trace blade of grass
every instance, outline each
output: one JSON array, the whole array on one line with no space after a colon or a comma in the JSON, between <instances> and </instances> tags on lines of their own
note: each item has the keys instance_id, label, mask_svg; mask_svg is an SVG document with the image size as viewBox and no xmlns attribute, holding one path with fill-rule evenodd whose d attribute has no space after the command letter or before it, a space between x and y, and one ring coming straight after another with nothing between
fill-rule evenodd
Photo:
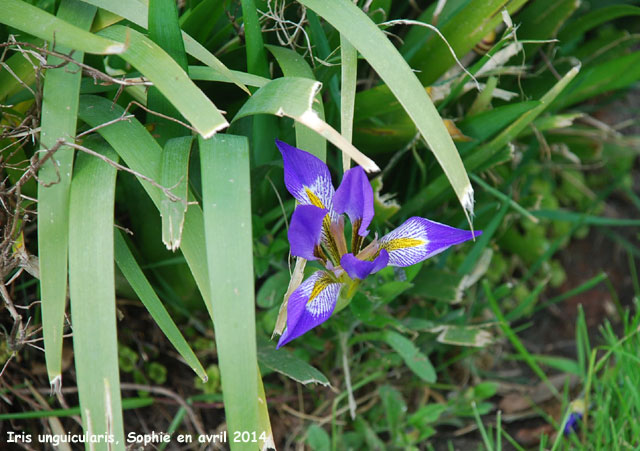
<instances>
[{"instance_id":1,"label":"blade of grass","mask_svg":"<svg viewBox=\"0 0 640 451\"><path fill-rule=\"evenodd\" d=\"M472 153L464 160L466 168L470 171L475 171L484 166L505 148L509 142L515 139L519 133L541 114L575 77L579 71L578 65L567 72L563 78L559 81L540 99L540 103L528 110L504 129L490 141ZM431 208L434 201L442 201L442 194L446 191L447 181L444 176L439 176L413 198L411 202L405 204L404 208L405 214L412 214L423 208Z\"/></svg>"},{"instance_id":2,"label":"blade of grass","mask_svg":"<svg viewBox=\"0 0 640 451\"><path fill-rule=\"evenodd\" d=\"M575 66L565 74L540 100L540 104L532 109L526 112L506 128L492 140L473 154L468 160L470 168L476 168L490 157L517 137L519 133L543 112L576 76L580 70L580 66Z\"/></svg>"},{"instance_id":3,"label":"blade of grass","mask_svg":"<svg viewBox=\"0 0 640 451\"><path fill-rule=\"evenodd\" d=\"M315 77L311 69L302 56L290 49L269 45L264 46L271 52L280 66L285 77L298 77L307 78L315 81ZM323 161L326 161L326 141L323 137L296 121L294 125L296 134L296 145L300 148L311 153L319 158ZM312 108L317 114L320 119L325 119L322 97L319 93L316 95L312 104Z\"/></svg>"},{"instance_id":4,"label":"blade of grass","mask_svg":"<svg viewBox=\"0 0 640 451\"><path fill-rule=\"evenodd\" d=\"M530 367L534 372L548 387L551 392L554 396L559 397L560 395L554 385L549 380L544 372L540 367L513 330L509 325L491 291L491 290L488 280L483 280L482 284L483 290L491 308L497 320L500 327L518 353L522 356L522 358Z\"/></svg>"},{"instance_id":5,"label":"blade of grass","mask_svg":"<svg viewBox=\"0 0 640 451\"><path fill-rule=\"evenodd\" d=\"M299 0L303 4L313 10L334 26L362 55L388 86L403 106L428 144L451 184L466 214L473 214L473 189L456 148L442 120L425 90L407 63L390 41L369 17L349 0Z\"/></svg>"},{"instance_id":6,"label":"blade of grass","mask_svg":"<svg viewBox=\"0 0 640 451\"><path fill-rule=\"evenodd\" d=\"M119 444L95 443L95 450L125 450L125 445L120 390L116 321L113 231L116 168L97 158L84 153L78 156L70 191L69 243L70 300L73 328L74 355L79 398L84 431L94 435L111 434ZM113 160L117 160L117 155L104 141L88 139L85 145Z\"/></svg>"},{"instance_id":7,"label":"blade of grass","mask_svg":"<svg viewBox=\"0 0 640 451\"><path fill-rule=\"evenodd\" d=\"M242 107L231 122L243 117L258 114L269 114L290 117L315 131L331 142L343 152L346 153L366 170L370 172L379 170L378 166L346 140L334 129L320 118L312 108L313 101L320 87L320 83L306 78L294 77L284 77L272 81L256 92Z\"/></svg>"},{"instance_id":8,"label":"blade of grass","mask_svg":"<svg viewBox=\"0 0 640 451\"><path fill-rule=\"evenodd\" d=\"M182 200L174 201L168 198L163 198L160 208L160 214L162 218L162 239L168 250L174 251L179 248L183 229L185 214L187 210L188 186L188 169L192 140L191 136L169 139L163 149L160 184L166 187L174 187L171 192Z\"/></svg>"},{"instance_id":9,"label":"blade of grass","mask_svg":"<svg viewBox=\"0 0 640 451\"><path fill-rule=\"evenodd\" d=\"M463 275L469 274L487 246L500 225L509 208L510 204L505 201L500 209L483 232L481 236L476 242L474 246L464 259L458 270L458 274Z\"/></svg>"},{"instance_id":10,"label":"blade of grass","mask_svg":"<svg viewBox=\"0 0 640 451\"><path fill-rule=\"evenodd\" d=\"M66 417L75 416L81 414L81 406L64 409L57 409L26 412L21 412L0 414L0 420L9 420L32 419L51 417ZM122 400L122 406L123 410L135 409L152 405L154 403L154 399L150 397L143 397L139 398L128 398Z\"/></svg>"},{"instance_id":11,"label":"blade of grass","mask_svg":"<svg viewBox=\"0 0 640 451\"><path fill-rule=\"evenodd\" d=\"M248 141L243 137L224 135L207 140L199 139L202 176L205 234L214 326L227 423L229 431L258 431L258 396L257 385L258 375L255 319L249 160ZM255 445L250 443L236 443L231 449L255 449Z\"/></svg>"},{"instance_id":12,"label":"blade of grass","mask_svg":"<svg viewBox=\"0 0 640 451\"><path fill-rule=\"evenodd\" d=\"M478 411L475 401L472 401L471 404L473 412L474 417L482 438L483 442L485 446L485 449L493 451L494 448L486 430L483 423Z\"/></svg>"},{"instance_id":13,"label":"blade of grass","mask_svg":"<svg viewBox=\"0 0 640 451\"><path fill-rule=\"evenodd\" d=\"M212 136L219 130L229 125L217 108L206 96L189 78L185 71L165 52L157 45L138 32L120 25L115 25L107 29L103 30L99 33L116 41L126 42L128 47L121 57L130 63L154 84L158 89L194 127L205 138Z\"/></svg>"},{"instance_id":14,"label":"blade of grass","mask_svg":"<svg viewBox=\"0 0 640 451\"><path fill-rule=\"evenodd\" d=\"M148 26L148 9L147 2L140 0L82 0L86 3L92 4L98 7L111 12L120 16L146 29ZM249 93L248 89L244 85L222 62L198 42L186 33L182 32L182 37L187 53L206 65L217 71L246 92Z\"/></svg>"},{"instance_id":15,"label":"blade of grass","mask_svg":"<svg viewBox=\"0 0 640 451\"><path fill-rule=\"evenodd\" d=\"M613 227L624 226L635 227L640 226L640 219L615 218L611 218L588 215L582 213L569 211L561 209L555 210L535 210L530 212L534 217L549 219L555 221L562 221L574 223L580 222L582 225L587 225Z\"/></svg>"},{"instance_id":16,"label":"blade of grass","mask_svg":"<svg viewBox=\"0 0 640 451\"><path fill-rule=\"evenodd\" d=\"M69 210L69 190L73 165L74 149L62 146L56 153L39 171L38 196L38 249L40 273L40 282L45 358L49 380L55 391L61 388L61 367L64 321L67 293L67 277ZM59 68L47 70L43 91L40 142L42 148L49 149L54 146L59 138L70 139L76 135L76 128L81 72L77 67L64 66ZM58 19L74 23L80 29L87 30L91 25L96 11L95 7L73 0L63 0L58 10ZM50 55L47 60L48 64L54 66L63 61ZM84 56L82 52L76 52L72 57L81 62ZM58 47L58 51L64 53L70 52L70 48Z\"/></svg>"},{"instance_id":17,"label":"blade of grass","mask_svg":"<svg viewBox=\"0 0 640 451\"><path fill-rule=\"evenodd\" d=\"M510 197L498 190L492 187L475 174L471 174L470 176L473 181L479 185L486 191L498 199L509 204L513 209L521 214L529 220L536 224L540 221L538 219L533 212L530 212L516 202Z\"/></svg>"},{"instance_id":18,"label":"blade of grass","mask_svg":"<svg viewBox=\"0 0 640 451\"><path fill-rule=\"evenodd\" d=\"M3 4L0 10L0 22L45 40L56 43L56 45L89 53L100 54L119 54L125 51L126 44L92 34L77 26L56 17L39 8L20 0L3 0Z\"/></svg>"},{"instance_id":19,"label":"blade of grass","mask_svg":"<svg viewBox=\"0 0 640 451\"><path fill-rule=\"evenodd\" d=\"M340 130L342 135L347 141L352 142L356 87L357 77L357 50L341 33L340 37L341 51L341 100L340 104L341 112L341 126ZM347 155L343 154L343 171L346 172L350 167L350 159Z\"/></svg>"},{"instance_id":20,"label":"blade of grass","mask_svg":"<svg viewBox=\"0 0 640 451\"><path fill-rule=\"evenodd\" d=\"M125 277L158 326L191 368L202 379L206 382L207 376L205 370L158 297L153 288L140 268L120 231L116 230L114 235L115 251L115 261Z\"/></svg>"},{"instance_id":21,"label":"blade of grass","mask_svg":"<svg viewBox=\"0 0 640 451\"><path fill-rule=\"evenodd\" d=\"M561 294L550 299L536 308L533 313L535 313L546 308L551 305L555 304L569 298L580 294L591 289L596 286L600 283L608 279L606 272L601 272L578 286Z\"/></svg>"}]
</instances>

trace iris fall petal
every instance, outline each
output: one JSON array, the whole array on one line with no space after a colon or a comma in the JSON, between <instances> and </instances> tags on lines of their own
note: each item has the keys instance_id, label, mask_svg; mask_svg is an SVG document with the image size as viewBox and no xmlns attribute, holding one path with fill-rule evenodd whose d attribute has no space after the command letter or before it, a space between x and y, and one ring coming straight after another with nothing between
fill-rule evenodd
<instances>
[{"instance_id":1,"label":"iris fall petal","mask_svg":"<svg viewBox=\"0 0 640 451\"><path fill-rule=\"evenodd\" d=\"M389 252L389 265L403 267L412 265L438 254L453 245L459 244L472 239L482 234L481 230L473 232L459 229L418 217L411 217L397 228L379 240L380 247Z\"/></svg>"},{"instance_id":2,"label":"iris fall petal","mask_svg":"<svg viewBox=\"0 0 640 451\"><path fill-rule=\"evenodd\" d=\"M343 284L334 282L329 274L324 271L317 271L299 286L290 296L287 307L287 328L278 343L277 349L324 322L331 316L336 305L339 294Z\"/></svg>"}]
</instances>

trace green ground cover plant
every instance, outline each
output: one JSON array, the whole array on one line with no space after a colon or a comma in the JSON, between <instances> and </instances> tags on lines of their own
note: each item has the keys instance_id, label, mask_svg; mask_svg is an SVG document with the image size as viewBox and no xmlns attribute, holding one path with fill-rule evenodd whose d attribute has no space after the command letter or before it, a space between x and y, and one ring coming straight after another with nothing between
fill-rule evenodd
<instances>
[{"instance_id":1,"label":"green ground cover plant","mask_svg":"<svg viewBox=\"0 0 640 451\"><path fill-rule=\"evenodd\" d=\"M1 297L0 442L21 449L38 449L55 443L62 449L313 449L635 449L640 446L638 376L640 219L639 152L640 7L637 1L573 0L180 0L2 0L0 7L0 253Z\"/></svg>"}]
</instances>

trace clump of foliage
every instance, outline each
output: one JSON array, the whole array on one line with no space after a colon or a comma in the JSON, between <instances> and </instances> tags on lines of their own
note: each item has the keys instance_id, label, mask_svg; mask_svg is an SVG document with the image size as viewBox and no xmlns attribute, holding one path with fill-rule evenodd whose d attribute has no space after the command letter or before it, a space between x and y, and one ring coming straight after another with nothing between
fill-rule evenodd
<instances>
[{"instance_id":1,"label":"clump of foliage","mask_svg":"<svg viewBox=\"0 0 640 451\"><path fill-rule=\"evenodd\" d=\"M70 430L113 435L124 450L127 432L141 432L139 412L151 412L168 399L176 408L155 417L151 429L172 434L253 431L256 435L230 444L235 450L306 444L313 449L383 449L428 447L476 428L484 446L501 450L503 439L518 449L524 443L507 424L519 418L495 413L508 369L517 372L514 382L539 383L562 412L537 412L551 428L537 435L541 447L637 445L637 425L623 419L640 408L633 377L637 351L637 310L626 290L621 298L604 270L576 285L559 255L574 241L597 233L626 252L635 296L640 296L634 265L640 251L627 227L639 225L640 198L634 181L640 138L633 129L638 97L628 113L610 117L640 79L640 55L637 51L639 7L623 2L559 0L417 1L351 0L4 0L0 12L1 201L0 288L3 304L2 395L17 401L0 414L29 432ZM318 266L290 248L288 232L296 202L284 194L287 180L275 139L294 144L326 163L335 182L356 169L363 186L370 183L374 212L366 213L370 238L383 237L412 217L425 217L461 229L483 230L475 239L408 267L379 265L364 277L349 277L358 289L332 318L278 350L272 335L286 333L286 300ZM568 355L549 355L523 338L534 316L604 283L611 290L612 316L622 318L622 333L605 325L602 346L591 348L584 316L578 316L577 339ZM21 367L44 358L46 368L24 387ZM60 400L42 398L32 385L47 382ZM62 395L68 387L78 388L69 406ZM568 408L572 399L582 400L580 416ZM625 204L621 214L608 214L613 201ZM47 422L34 421L53 409L56 417ZM602 406L617 415L611 422ZM81 415L77 424L64 416Z\"/></svg>"}]
</instances>

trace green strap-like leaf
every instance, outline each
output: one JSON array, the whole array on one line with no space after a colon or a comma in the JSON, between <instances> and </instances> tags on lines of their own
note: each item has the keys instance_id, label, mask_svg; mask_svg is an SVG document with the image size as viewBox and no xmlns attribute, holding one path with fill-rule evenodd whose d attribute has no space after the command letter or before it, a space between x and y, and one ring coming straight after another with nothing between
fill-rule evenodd
<instances>
[{"instance_id":1,"label":"green strap-like leaf","mask_svg":"<svg viewBox=\"0 0 640 451\"><path fill-rule=\"evenodd\" d=\"M118 266L127 280L158 326L180 354L199 377L206 381L207 376L205 371L195 354L185 339L158 297L153 288L140 268L120 231L115 231L115 259Z\"/></svg>"},{"instance_id":2,"label":"green strap-like leaf","mask_svg":"<svg viewBox=\"0 0 640 451\"><path fill-rule=\"evenodd\" d=\"M56 43L56 47L60 46L85 52L97 54L120 54L127 48L123 43L95 35L84 30L78 26L72 24L65 20L61 20L41 9L20 0L3 0L0 10L0 22L45 40Z\"/></svg>"},{"instance_id":3,"label":"green strap-like leaf","mask_svg":"<svg viewBox=\"0 0 640 451\"><path fill-rule=\"evenodd\" d=\"M264 46L271 52L280 66L285 77L301 77L310 79L315 81L315 77L312 70L302 56L290 49L271 45ZM300 148L311 153L326 162L326 140L299 122L295 122L296 141L296 145ZM321 95L318 93L315 97L312 107L321 119L324 120L324 108Z\"/></svg>"},{"instance_id":4,"label":"green strap-like leaf","mask_svg":"<svg viewBox=\"0 0 640 451\"><path fill-rule=\"evenodd\" d=\"M45 356L49 381L55 389L60 389L63 333L67 291L67 271L69 212L69 193L74 153L73 149L63 146L54 155L42 168L39 173L38 196L38 248L41 284L43 329ZM58 139L73 141L76 134L76 128L79 92L82 72L75 66L69 65L54 69L47 69L43 93L40 141L42 149L49 149L55 146ZM80 29L89 30L97 8L74 0L63 0L58 10L58 20L73 23ZM54 66L63 61L51 55L48 59L48 64ZM83 61L83 52L76 52L73 56L76 61ZM57 51L67 53L69 48L59 47Z\"/></svg>"},{"instance_id":5,"label":"green strap-like leaf","mask_svg":"<svg viewBox=\"0 0 640 451\"><path fill-rule=\"evenodd\" d=\"M250 181L248 140L244 137L228 135L220 135L208 140L199 139L202 175L204 222L213 318L227 424L230 431L256 431L259 436L262 431L258 431L257 351L255 335L255 319ZM255 443L235 443L234 450L255 450Z\"/></svg>"},{"instance_id":6,"label":"green strap-like leaf","mask_svg":"<svg viewBox=\"0 0 640 451\"><path fill-rule=\"evenodd\" d=\"M350 142L352 141L355 100L357 76L357 49L342 35L340 36L341 48L341 101L340 105L341 109L341 133L343 137ZM350 166L350 162L347 156L343 154L343 171L347 171Z\"/></svg>"},{"instance_id":7,"label":"green strap-like leaf","mask_svg":"<svg viewBox=\"0 0 640 451\"><path fill-rule=\"evenodd\" d=\"M127 50L120 56L135 67L146 77L153 82L154 86L166 97L203 137L210 137L219 130L229 125L217 108L206 96L189 78L185 71L165 52L157 45L138 32L120 25L115 25L107 29L103 30L99 33L116 41L127 42Z\"/></svg>"},{"instance_id":8,"label":"green strap-like leaf","mask_svg":"<svg viewBox=\"0 0 640 451\"><path fill-rule=\"evenodd\" d=\"M298 0L303 4L312 9L335 27L359 52L374 69L391 90L403 106L434 153L466 212L473 213L473 190L459 155L444 124L427 93L407 63L390 41L368 16L349 0Z\"/></svg>"},{"instance_id":9,"label":"green strap-like leaf","mask_svg":"<svg viewBox=\"0 0 640 451\"><path fill-rule=\"evenodd\" d=\"M144 127L134 117L126 121L120 121L99 129L99 133L104 137L119 154L129 168L155 180L160 179L162 149ZM181 243L181 250L187 262L211 316L213 318L211 290L209 283L209 274L205 241L205 230L202 209L197 205L190 205L185 216L185 220ZM78 116L92 127L117 119L124 113L122 107L104 98L93 96L81 96ZM141 179L141 183L159 210L164 196L160 189ZM262 402L259 406L258 416L260 427L267 432L267 440L272 436L266 426L269 422L266 401ZM256 387L256 393L263 392L261 379L258 372L254 353L255 368L243 368L253 375L252 382ZM249 327L254 329L250 339L255 343L255 319ZM251 270L251 287L253 287L253 274ZM243 245L251 247L251 241ZM224 379L224 370L221 365L221 370ZM246 185L236 185L249 187L248 180ZM190 200L194 199L190 194ZM239 333L237 329L233 333Z\"/></svg>"},{"instance_id":10,"label":"green strap-like leaf","mask_svg":"<svg viewBox=\"0 0 640 451\"><path fill-rule=\"evenodd\" d=\"M631 16L640 16L640 7L629 5L614 5L593 10L565 26L558 35L558 39L563 43L571 39L577 38L586 32L606 22L620 17Z\"/></svg>"},{"instance_id":11,"label":"green strap-like leaf","mask_svg":"<svg viewBox=\"0 0 640 451\"><path fill-rule=\"evenodd\" d=\"M95 443L95 450L125 450L120 389L116 321L113 229L116 168L99 159L84 153L78 156L70 191L69 245L70 298L76 374L84 431L94 435L111 434L118 443ZM117 160L117 155L103 140L89 140L84 144L112 160Z\"/></svg>"},{"instance_id":12,"label":"green strap-like leaf","mask_svg":"<svg viewBox=\"0 0 640 451\"><path fill-rule=\"evenodd\" d=\"M161 173L162 149L141 123L134 118L124 121L119 121L105 127L100 128L98 132L103 136L131 169L156 181L160 180ZM210 304L208 274L205 251L202 245L204 241L204 225L202 217L202 211L198 205L192 205L187 209L181 242L181 249L208 308ZM78 114L81 120L93 127L115 120L124 114L124 109L118 105L105 98L94 96L81 96ZM142 185L159 210L165 197L162 191L148 182L140 180Z\"/></svg>"},{"instance_id":13,"label":"green strap-like leaf","mask_svg":"<svg viewBox=\"0 0 640 451\"><path fill-rule=\"evenodd\" d=\"M142 0L82 0L86 3L92 4L98 7L122 17L146 29L148 26L148 7L146 2ZM248 89L244 85L224 64L197 41L183 31L182 36L186 52L208 66L220 73L232 82L248 93Z\"/></svg>"},{"instance_id":14,"label":"green strap-like leaf","mask_svg":"<svg viewBox=\"0 0 640 451\"><path fill-rule=\"evenodd\" d=\"M277 351L274 343L259 336L258 345L258 356L261 364L294 380L304 385L312 383L329 386L330 382L325 375L315 368L289 351L282 349Z\"/></svg>"},{"instance_id":15,"label":"green strap-like leaf","mask_svg":"<svg viewBox=\"0 0 640 451\"><path fill-rule=\"evenodd\" d=\"M179 24L177 4L174 0L151 0L149 4L148 24L149 32L149 38L167 53L178 65L184 72L188 71L186 54ZM186 131L177 123L166 118L148 114L146 122L156 124L155 132L156 138L162 146L169 138L185 135ZM160 92L156 87L150 87L147 96L147 107L157 113L178 119L182 119L175 107Z\"/></svg>"},{"instance_id":16,"label":"green strap-like leaf","mask_svg":"<svg viewBox=\"0 0 640 451\"><path fill-rule=\"evenodd\" d=\"M181 200L176 200L166 197L161 201L160 212L162 219L162 239L167 249L174 251L179 248L181 239L185 215L187 210L189 157L193 138L189 136L170 139L163 148L160 184L165 187L171 188L171 192Z\"/></svg>"},{"instance_id":17,"label":"green strap-like leaf","mask_svg":"<svg viewBox=\"0 0 640 451\"><path fill-rule=\"evenodd\" d=\"M532 109L529 104L522 104L526 111L490 141L476 150L464 160L468 170L473 171L485 166L513 140L534 120L543 112L574 78L579 72L580 68L576 66L567 72L540 100ZM426 187L420 190L419 194L410 202L405 204L404 209L406 214L415 213L426 206L433 206L433 201L440 201L442 195L446 190L446 179L442 176L437 178Z\"/></svg>"},{"instance_id":18,"label":"green strap-like leaf","mask_svg":"<svg viewBox=\"0 0 640 451\"><path fill-rule=\"evenodd\" d=\"M283 77L270 82L259 90L249 99L245 103L235 116L233 121L246 116L258 114L269 114L279 116L287 116L308 127L328 140L368 171L375 171L379 170L378 166L370 159L364 155L334 129L320 118L312 108L313 100L322 84L306 78L294 77Z\"/></svg>"}]
</instances>

